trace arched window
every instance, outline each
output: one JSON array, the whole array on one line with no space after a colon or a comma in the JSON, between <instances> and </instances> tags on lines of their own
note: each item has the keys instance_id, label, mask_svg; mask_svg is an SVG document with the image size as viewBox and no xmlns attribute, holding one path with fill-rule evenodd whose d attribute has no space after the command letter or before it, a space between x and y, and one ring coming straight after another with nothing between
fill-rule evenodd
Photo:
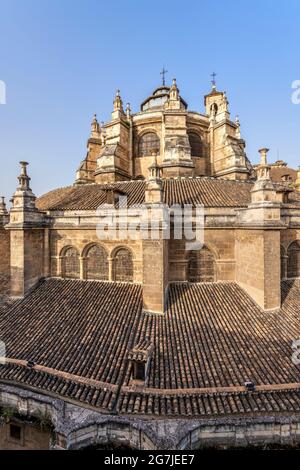
<instances>
[{"instance_id":1,"label":"arched window","mask_svg":"<svg viewBox=\"0 0 300 470\"><path fill-rule=\"evenodd\" d=\"M86 278L89 280L108 280L108 262L107 253L103 247L96 245L92 245L89 249L87 253L86 266Z\"/></svg>"},{"instance_id":2,"label":"arched window","mask_svg":"<svg viewBox=\"0 0 300 470\"><path fill-rule=\"evenodd\" d=\"M201 138L198 134L190 132L189 134L188 132L189 141L191 149L191 156L196 157L201 157L203 154L203 147Z\"/></svg>"},{"instance_id":3,"label":"arched window","mask_svg":"<svg viewBox=\"0 0 300 470\"><path fill-rule=\"evenodd\" d=\"M287 256L286 256L284 247L281 244L280 248L281 266L281 279L287 278L286 277L287 259Z\"/></svg>"},{"instance_id":4,"label":"arched window","mask_svg":"<svg viewBox=\"0 0 300 470\"><path fill-rule=\"evenodd\" d=\"M114 280L121 282L133 282L133 267L132 254L128 249L124 248L120 248L116 253L114 259Z\"/></svg>"},{"instance_id":5,"label":"arched window","mask_svg":"<svg viewBox=\"0 0 300 470\"><path fill-rule=\"evenodd\" d=\"M159 153L160 147L160 142L159 138L155 132L149 132L144 134L140 137L139 142L138 155L141 156L151 156L154 152Z\"/></svg>"},{"instance_id":6,"label":"arched window","mask_svg":"<svg viewBox=\"0 0 300 470\"><path fill-rule=\"evenodd\" d=\"M75 278L75 279L80 277L80 270L79 255L76 249L72 247L70 247L65 251L63 256L62 263L62 273L63 277L70 278Z\"/></svg>"},{"instance_id":7,"label":"arched window","mask_svg":"<svg viewBox=\"0 0 300 470\"><path fill-rule=\"evenodd\" d=\"M290 278L300 277L300 245L299 241L295 241L289 246L288 250L287 277Z\"/></svg>"},{"instance_id":8,"label":"arched window","mask_svg":"<svg viewBox=\"0 0 300 470\"><path fill-rule=\"evenodd\" d=\"M218 107L216 103L213 103L210 108L211 114L213 114L213 116L217 116L216 115L218 112Z\"/></svg>"},{"instance_id":9,"label":"arched window","mask_svg":"<svg viewBox=\"0 0 300 470\"><path fill-rule=\"evenodd\" d=\"M200 250L191 251L189 256L188 273L188 282L214 282L216 279L216 266L215 259L213 253L206 247L204 247Z\"/></svg>"}]
</instances>

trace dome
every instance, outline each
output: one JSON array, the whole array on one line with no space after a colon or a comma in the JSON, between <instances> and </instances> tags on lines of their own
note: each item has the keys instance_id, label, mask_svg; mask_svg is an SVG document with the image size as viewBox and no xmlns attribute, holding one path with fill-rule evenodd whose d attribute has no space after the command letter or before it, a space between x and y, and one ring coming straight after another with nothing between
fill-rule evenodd
<instances>
[{"instance_id":1,"label":"dome","mask_svg":"<svg viewBox=\"0 0 300 470\"><path fill-rule=\"evenodd\" d=\"M170 87L164 85L157 88L153 91L152 95L148 97L142 102L141 107L141 111L146 111L153 108L159 108L163 107L165 102L168 100L170 92ZM187 108L187 104L180 96L181 104L182 102L182 107L186 109Z\"/></svg>"}]
</instances>

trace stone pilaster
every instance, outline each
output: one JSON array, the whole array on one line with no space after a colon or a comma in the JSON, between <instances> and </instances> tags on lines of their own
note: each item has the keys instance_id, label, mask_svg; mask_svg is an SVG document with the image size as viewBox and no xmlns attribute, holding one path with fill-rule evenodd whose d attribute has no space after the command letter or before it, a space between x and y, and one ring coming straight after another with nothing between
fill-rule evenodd
<instances>
[{"instance_id":1,"label":"stone pilaster","mask_svg":"<svg viewBox=\"0 0 300 470\"><path fill-rule=\"evenodd\" d=\"M10 240L9 233L5 230L5 226L9 220L9 215L6 206L4 197L1 197L0 202L0 294L9 294L10 286L9 287L10 271Z\"/></svg>"},{"instance_id":2,"label":"stone pilaster","mask_svg":"<svg viewBox=\"0 0 300 470\"><path fill-rule=\"evenodd\" d=\"M154 240L149 239L142 241L143 261L143 309L146 311L162 314L165 312L166 304L168 281L168 240L164 240L161 236L160 239Z\"/></svg>"},{"instance_id":3,"label":"stone pilaster","mask_svg":"<svg viewBox=\"0 0 300 470\"><path fill-rule=\"evenodd\" d=\"M187 125L186 121L187 117L187 112L181 101L178 88L177 87L176 79L173 79L169 97L164 106L163 116L164 150L163 159L161 167L162 173L164 177L194 176L194 164L191 156L191 152L187 130Z\"/></svg>"},{"instance_id":4,"label":"stone pilaster","mask_svg":"<svg viewBox=\"0 0 300 470\"><path fill-rule=\"evenodd\" d=\"M162 191L162 184L160 178L160 170L155 159L154 163L150 166L150 177L146 184L145 196L146 208L144 214L147 218L149 230L148 239L142 239L143 277L143 306L144 310L161 314L165 312L165 306L168 283L168 246L169 240L164 239L165 219L165 207L162 201L163 194ZM150 232L151 226L155 231Z\"/></svg>"},{"instance_id":5,"label":"stone pilaster","mask_svg":"<svg viewBox=\"0 0 300 470\"><path fill-rule=\"evenodd\" d=\"M45 226L45 215L37 210L35 203L35 197L31 190L29 185L30 179L27 173L27 162L21 162L21 173L19 177L19 185L13 196L12 201L13 205L10 211L10 218L9 223L6 227L10 234L10 259L11 295L15 297L23 297L26 293L40 278L44 276L45 267L50 261L45 259L45 243L47 243L44 232Z\"/></svg>"},{"instance_id":6,"label":"stone pilaster","mask_svg":"<svg viewBox=\"0 0 300 470\"><path fill-rule=\"evenodd\" d=\"M251 193L251 202L247 208L239 211L238 218L239 228L236 233L236 280L258 304L262 309L267 310L278 309L281 305L280 283L281 279L280 272L280 230L284 228L281 219L280 209L281 205L276 198L276 192L273 184L270 179L269 168L266 157L268 149L260 149L261 161L257 172L258 178L253 187Z\"/></svg>"}]
</instances>

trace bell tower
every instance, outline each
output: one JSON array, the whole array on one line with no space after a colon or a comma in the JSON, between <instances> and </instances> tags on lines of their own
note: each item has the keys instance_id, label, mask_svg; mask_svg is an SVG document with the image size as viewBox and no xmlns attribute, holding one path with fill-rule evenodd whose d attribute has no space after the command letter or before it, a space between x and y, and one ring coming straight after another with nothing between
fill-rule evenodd
<instances>
[{"instance_id":1,"label":"bell tower","mask_svg":"<svg viewBox=\"0 0 300 470\"><path fill-rule=\"evenodd\" d=\"M225 92L221 92L217 90L215 79L215 74L213 74L212 87L211 92L205 96L205 108L209 121L210 160L210 164L212 176L229 179L248 179L251 171L251 165L245 153L245 142L240 135L240 123L238 119L236 122L231 121L230 116L228 99Z\"/></svg>"}]
</instances>

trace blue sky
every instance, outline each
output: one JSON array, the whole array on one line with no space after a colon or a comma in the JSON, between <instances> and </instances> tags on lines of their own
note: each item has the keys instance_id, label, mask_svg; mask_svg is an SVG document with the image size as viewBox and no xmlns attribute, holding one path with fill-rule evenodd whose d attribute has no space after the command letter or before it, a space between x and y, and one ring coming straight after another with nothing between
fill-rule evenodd
<instances>
[{"instance_id":1,"label":"blue sky","mask_svg":"<svg viewBox=\"0 0 300 470\"><path fill-rule=\"evenodd\" d=\"M10 197L15 190L20 160L29 160L33 191L38 195L48 190L73 183L76 169L86 153L86 141L89 133L92 114L96 112L100 120L109 120L115 88L120 88L124 103L129 101L134 112L138 110L140 102L160 83L160 70L164 64L168 70L168 83L175 76L181 92L192 110L203 111L203 96L210 90L210 74L216 70L218 88L227 91L232 117L239 113L243 136L247 142L247 154L252 161L257 161L257 149L263 146L270 147L270 160L283 159L293 166L300 164L299 134L300 124L300 105L291 104L291 83L300 78L300 27L300 2L295 0L278 1L262 0L143 1L59 0L0 0L0 79L7 84L7 105L0 105L0 193Z\"/></svg>"}]
</instances>

